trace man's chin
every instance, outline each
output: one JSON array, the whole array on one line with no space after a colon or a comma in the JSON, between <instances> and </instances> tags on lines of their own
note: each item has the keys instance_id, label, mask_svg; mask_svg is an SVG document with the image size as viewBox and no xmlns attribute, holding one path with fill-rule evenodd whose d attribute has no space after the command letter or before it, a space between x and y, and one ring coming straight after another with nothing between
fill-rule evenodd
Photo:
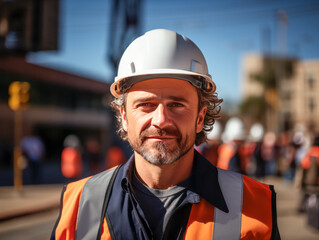
<instances>
[{"instance_id":1,"label":"man's chin","mask_svg":"<svg viewBox=\"0 0 319 240\"><path fill-rule=\"evenodd\" d=\"M174 162L178 161L180 157L179 158L178 154L165 154L165 155L158 153L147 153L147 152L142 155L145 160L150 163L157 166L161 166L173 164Z\"/></svg>"},{"instance_id":2,"label":"man's chin","mask_svg":"<svg viewBox=\"0 0 319 240\"><path fill-rule=\"evenodd\" d=\"M158 166L165 165L169 165L173 163L179 159L180 157L180 150L178 147L171 149L166 146L161 144L161 146L152 147L146 146L144 145L142 149L135 149L146 161L150 163Z\"/></svg>"},{"instance_id":3,"label":"man's chin","mask_svg":"<svg viewBox=\"0 0 319 240\"><path fill-rule=\"evenodd\" d=\"M152 141L154 140L149 141L145 141L143 145L143 149L144 149L147 151L174 151L179 147L176 138L175 140L165 141Z\"/></svg>"}]
</instances>

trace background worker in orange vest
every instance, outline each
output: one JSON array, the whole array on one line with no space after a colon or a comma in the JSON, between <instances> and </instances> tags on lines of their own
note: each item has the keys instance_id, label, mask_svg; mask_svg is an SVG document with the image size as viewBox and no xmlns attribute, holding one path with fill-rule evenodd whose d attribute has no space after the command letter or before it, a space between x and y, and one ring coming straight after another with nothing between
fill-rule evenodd
<instances>
[{"instance_id":1,"label":"background worker in orange vest","mask_svg":"<svg viewBox=\"0 0 319 240\"><path fill-rule=\"evenodd\" d=\"M306 207L305 205L308 198L310 194L315 193L319 193L319 135L318 135L314 138L313 145L308 151L304 158L303 158L301 162L301 166L303 169L303 173L301 187L301 199L299 207L299 209L297 209L301 212L305 211Z\"/></svg>"},{"instance_id":2,"label":"background worker in orange vest","mask_svg":"<svg viewBox=\"0 0 319 240\"><path fill-rule=\"evenodd\" d=\"M220 122L216 121L213 128L210 132L207 133L207 142L197 147L196 145L195 148L199 153L200 153L209 161L215 166L216 166L218 158L218 150L221 144L221 126Z\"/></svg>"},{"instance_id":3,"label":"background worker in orange vest","mask_svg":"<svg viewBox=\"0 0 319 240\"><path fill-rule=\"evenodd\" d=\"M218 152L217 167L222 169L229 170L241 173L245 173L245 162L243 162L243 156L242 152L245 140L244 127L243 122L238 117L233 117L228 120L226 124L225 129L222 135L223 144L220 145Z\"/></svg>"},{"instance_id":4,"label":"background worker in orange vest","mask_svg":"<svg viewBox=\"0 0 319 240\"><path fill-rule=\"evenodd\" d=\"M52 233L51 239L118 239L126 240L147 239L184 239L188 240L201 239L280 239L276 222L276 204L274 187L260 183L246 176L230 171L218 169L194 149L194 144L199 145L206 141L207 135L219 114L221 100L217 96L215 83L209 74L204 56L196 45L186 37L167 29L157 29L148 32L131 43L124 53L119 66L118 75L111 87L111 92L114 97L112 105L117 114L118 132L123 140L128 140L134 152L130 159L124 164L88 178L67 185L63 193L61 214Z\"/></svg>"},{"instance_id":5,"label":"background worker in orange vest","mask_svg":"<svg viewBox=\"0 0 319 240\"><path fill-rule=\"evenodd\" d=\"M69 181L73 181L81 176L83 172L82 159L81 153L80 150L80 142L79 138L75 135L69 135L65 138L64 143L64 149L62 150L61 157L61 171L63 176L69 179Z\"/></svg>"},{"instance_id":6,"label":"background worker in orange vest","mask_svg":"<svg viewBox=\"0 0 319 240\"><path fill-rule=\"evenodd\" d=\"M262 178L265 177L265 162L262 156L261 149L262 142L264 134L264 127L259 123L255 123L251 126L250 130L248 140L245 144L246 152L248 152L247 168L246 171L249 176L253 176L258 178Z\"/></svg>"},{"instance_id":7,"label":"background worker in orange vest","mask_svg":"<svg viewBox=\"0 0 319 240\"><path fill-rule=\"evenodd\" d=\"M85 142L84 146L85 148L84 154L83 155L83 159L84 159L88 162L90 173L90 175L96 174L102 171L103 170L101 166L101 155L100 150L101 152L99 141L94 137L89 137Z\"/></svg>"},{"instance_id":8,"label":"background worker in orange vest","mask_svg":"<svg viewBox=\"0 0 319 240\"><path fill-rule=\"evenodd\" d=\"M109 169L122 164L126 162L126 158L124 153L121 147L117 145L112 145L107 152L105 158L105 169Z\"/></svg>"}]
</instances>

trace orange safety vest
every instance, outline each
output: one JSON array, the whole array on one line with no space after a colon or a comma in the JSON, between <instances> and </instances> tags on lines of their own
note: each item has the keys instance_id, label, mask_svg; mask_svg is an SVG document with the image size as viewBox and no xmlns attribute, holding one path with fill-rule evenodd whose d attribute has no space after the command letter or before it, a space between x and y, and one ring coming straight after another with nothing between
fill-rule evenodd
<instances>
[{"instance_id":1,"label":"orange safety vest","mask_svg":"<svg viewBox=\"0 0 319 240\"><path fill-rule=\"evenodd\" d=\"M319 185L319 148L318 146L314 146L312 147L311 147L305 157L302 159L301 164L302 168L304 169L303 182L304 184L309 185Z\"/></svg>"},{"instance_id":2,"label":"orange safety vest","mask_svg":"<svg viewBox=\"0 0 319 240\"><path fill-rule=\"evenodd\" d=\"M187 240L202 239L225 239L229 240L234 239L272 239L274 228L276 228L275 217L276 211L275 202L275 198L269 186L258 182L244 175L229 171L218 169L218 178L229 212L225 213L212 205L202 198L199 204L193 204L189 217L186 230L183 238ZM104 203L106 189L116 174L113 174L117 168L114 168L97 175L67 185L63 195L61 212L55 228L55 239L96 239L100 231L100 239L107 240L111 239L111 234L104 216L103 220L100 218Z\"/></svg>"},{"instance_id":3,"label":"orange safety vest","mask_svg":"<svg viewBox=\"0 0 319 240\"><path fill-rule=\"evenodd\" d=\"M231 159L235 154L236 152L234 146L230 144L225 144L220 145L218 151L218 158L216 167L227 170L229 166L229 163Z\"/></svg>"},{"instance_id":4,"label":"orange safety vest","mask_svg":"<svg viewBox=\"0 0 319 240\"><path fill-rule=\"evenodd\" d=\"M319 159L319 148L318 146L314 146L310 148L310 149L304 158L302 159L301 164L302 168L307 169L311 166L311 157L314 157ZM319 165L319 161L317 164Z\"/></svg>"},{"instance_id":5,"label":"orange safety vest","mask_svg":"<svg viewBox=\"0 0 319 240\"><path fill-rule=\"evenodd\" d=\"M124 163L126 159L122 149L121 148L117 146L112 146L108 151L105 158L105 169L109 169Z\"/></svg>"},{"instance_id":6,"label":"orange safety vest","mask_svg":"<svg viewBox=\"0 0 319 240\"><path fill-rule=\"evenodd\" d=\"M83 170L82 163L82 159L80 154L79 151L71 147L67 147L63 149L61 156L61 171L64 177L69 178L75 178L81 176Z\"/></svg>"}]
</instances>

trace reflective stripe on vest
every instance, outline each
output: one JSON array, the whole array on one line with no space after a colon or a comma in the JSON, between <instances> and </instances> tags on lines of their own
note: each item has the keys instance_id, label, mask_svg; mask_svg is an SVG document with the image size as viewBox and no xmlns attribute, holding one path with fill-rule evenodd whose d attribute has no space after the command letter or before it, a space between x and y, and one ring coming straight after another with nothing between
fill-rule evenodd
<instances>
[{"instance_id":1,"label":"reflective stripe on vest","mask_svg":"<svg viewBox=\"0 0 319 240\"><path fill-rule=\"evenodd\" d=\"M215 207L214 223L213 240L222 239L232 240L236 240L240 239L241 233L242 202L243 200L243 182L242 175L231 171L226 171L218 168L218 178L221 189L229 211L228 214L224 212Z\"/></svg>"},{"instance_id":2,"label":"reflective stripe on vest","mask_svg":"<svg viewBox=\"0 0 319 240\"><path fill-rule=\"evenodd\" d=\"M101 216L104 202L105 194L112 176L116 168L114 168L104 172L100 173L94 176L87 181L84 186L81 197L78 211L77 224L75 236L75 239L84 240L88 240L97 239L99 233L99 229L101 220Z\"/></svg>"}]
</instances>

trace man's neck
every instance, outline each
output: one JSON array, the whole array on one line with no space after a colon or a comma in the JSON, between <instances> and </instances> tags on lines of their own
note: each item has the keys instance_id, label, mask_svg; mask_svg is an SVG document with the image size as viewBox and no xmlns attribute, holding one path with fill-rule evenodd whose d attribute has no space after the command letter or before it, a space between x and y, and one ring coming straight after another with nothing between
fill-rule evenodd
<instances>
[{"instance_id":1,"label":"man's neck","mask_svg":"<svg viewBox=\"0 0 319 240\"><path fill-rule=\"evenodd\" d=\"M193 163L194 156L194 152L193 147L183 156L178 160L172 164L159 166L152 164L145 160L142 156L135 152L135 166L138 177L141 181L149 187L155 189L167 189L174 186L183 181L187 179L191 174Z\"/></svg>"}]
</instances>

